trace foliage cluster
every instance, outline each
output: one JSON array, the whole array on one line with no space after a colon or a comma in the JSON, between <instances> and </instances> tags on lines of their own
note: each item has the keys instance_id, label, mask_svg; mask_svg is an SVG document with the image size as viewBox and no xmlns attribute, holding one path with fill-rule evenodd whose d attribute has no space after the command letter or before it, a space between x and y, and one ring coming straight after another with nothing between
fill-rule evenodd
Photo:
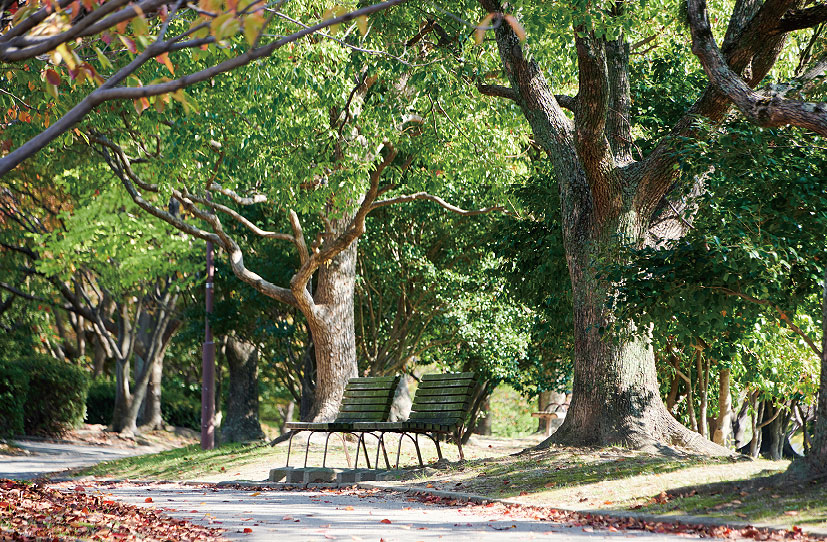
<instances>
[{"instance_id":1,"label":"foliage cluster","mask_svg":"<svg viewBox=\"0 0 827 542\"><path fill-rule=\"evenodd\" d=\"M80 424L84 419L89 382L85 371L81 368L39 354L32 354L27 357L11 361L0 361L0 417L3 421L0 425L3 434L58 435Z\"/></svg>"}]
</instances>

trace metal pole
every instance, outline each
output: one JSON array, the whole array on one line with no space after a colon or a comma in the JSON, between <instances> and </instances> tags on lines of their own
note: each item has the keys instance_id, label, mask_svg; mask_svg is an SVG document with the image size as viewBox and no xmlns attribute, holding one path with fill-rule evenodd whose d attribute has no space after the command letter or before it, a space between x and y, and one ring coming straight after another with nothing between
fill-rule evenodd
<instances>
[{"instance_id":1,"label":"metal pole","mask_svg":"<svg viewBox=\"0 0 827 542\"><path fill-rule=\"evenodd\" d=\"M215 347L209 321L209 316L213 310L214 283L213 246L212 241L207 241L206 248L207 276L205 301L206 301L205 336L202 352L202 398L201 421L201 448L205 450L213 449L215 445ZM209 193L206 198L211 199Z\"/></svg>"}]
</instances>

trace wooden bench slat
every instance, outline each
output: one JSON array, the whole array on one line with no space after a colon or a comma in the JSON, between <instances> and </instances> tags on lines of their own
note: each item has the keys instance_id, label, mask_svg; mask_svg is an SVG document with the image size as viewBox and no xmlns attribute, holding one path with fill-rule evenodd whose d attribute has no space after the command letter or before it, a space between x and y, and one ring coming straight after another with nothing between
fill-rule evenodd
<instances>
[{"instance_id":1,"label":"wooden bench slat","mask_svg":"<svg viewBox=\"0 0 827 542\"><path fill-rule=\"evenodd\" d=\"M390 384L383 382L360 382L356 383L348 383L345 389L348 390L387 390L391 388Z\"/></svg>"},{"instance_id":2,"label":"wooden bench slat","mask_svg":"<svg viewBox=\"0 0 827 542\"><path fill-rule=\"evenodd\" d=\"M445 380L447 381L437 382L433 381L427 382L421 382L417 389L439 389L449 387L466 387L473 386L475 382L472 380Z\"/></svg>"},{"instance_id":3,"label":"wooden bench slat","mask_svg":"<svg viewBox=\"0 0 827 542\"><path fill-rule=\"evenodd\" d=\"M398 377L392 376L385 376L381 377L356 377L349 379L348 383L391 383L398 379Z\"/></svg>"},{"instance_id":4,"label":"wooden bench slat","mask_svg":"<svg viewBox=\"0 0 827 542\"><path fill-rule=\"evenodd\" d=\"M467 403L427 403L423 404L421 403L412 407L412 412L468 412L468 407Z\"/></svg>"},{"instance_id":5,"label":"wooden bench slat","mask_svg":"<svg viewBox=\"0 0 827 542\"><path fill-rule=\"evenodd\" d=\"M452 394L447 391L444 393L421 394L417 391L418 400L415 399L417 404L425 402L435 402L458 403L466 402L470 401L472 396L470 393L466 394ZM430 390L422 390L426 392Z\"/></svg>"},{"instance_id":6,"label":"wooden bench slat","mask_svg":"<svg viewBox=\"0 0 827 542\"><path fill-rule=\"evenodd\" d=\"M385 419L385 414L381 411L377 412L345 412L340 414L335 421L335 423L339 423L350 420L356 421L363 420L368 420L381 421Z\"/></svg>"},{"instance_id":7,"label":"wooden bench slat","mask_svg":"<svg viewBox=\"0 0 827 542\"><path fill-rule=\"evenodd\" d=\"M394 390L349 390L345 389L345 397L393 397Z\"/></svg>"},{"instance_id":8,"label":"wooden bench slat","mask_svg":"<svg viewBox=\"0 0 827 542\"><path fill-rule=\"evenodd\" d=\"M465 379L472 379L475 377L475 373L471 372L464 372L460 373L431 373L423 375L421 379L423 381L437 380L452 379L456 379L460 378Z\"/></svg>"},{"instance_id":9,"label":"wooden bench slat","mask_svg":"<svg viewBox=\"0 0 827 542\"><path fill-rule=\"evenodd\" d=\"M392 397L367 397L349 398L345 397L342 402L342 405L381 405L385 406L392 402Z\"/></svg>"},{"instance_id":10,"label":"wooden bench slat","mask_svg":"<svg viewBox=\"0 0 827 542\"><path fill-rule=\"evenodd\" d=\"M385 412L387 409L387 405L383 404L349 405L345 405L343 404L340 409L340 412L349 412L347 413L356 412Z\"/></svg>"}]
</instances>

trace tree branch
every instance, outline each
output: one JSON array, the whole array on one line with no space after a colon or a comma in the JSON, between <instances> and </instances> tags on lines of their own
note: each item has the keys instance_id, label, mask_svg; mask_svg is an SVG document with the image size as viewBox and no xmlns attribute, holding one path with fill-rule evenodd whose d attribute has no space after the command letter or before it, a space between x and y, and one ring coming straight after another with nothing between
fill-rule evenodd
<instances>
[{"instance_id":1,"label":"tree branch","mask_svg":"<svg viewBox=\"0 0 827 542\"><path fill-rule=\"evenodd\" d=\"M181 36L164 41L157 40L148 46L145 50L112 76L102 85L89 94L62 117L21 146L0 159L0 176L4 175L13 168L63 134L99 105L107 101L144 98L173 92L247 64L257 59L269 56L278 49L327 27L343 23L384 10L407 0L387 0L314 24L266 45L254 47L239 55L205 69L171 81L135 88L115 86L135 71L148 60L166 52L180 40Z\"/></svg>"},{"instance_id":2,"label":"tree branch","mask_svg":"<svg viewBox=\"0 0 827 542\"><path fill-rule=\"evenodd\" d=\"M519 92L510 87L499 85L478 84L477 88L480 93L487 96L505 98L516 102L519 101Z\"/></svg>"},{"instance_id":3,"label":"tree branch","mask_svg":"<svg viewBox=\"0 0 827 542\"><path fill-rule=\"evenodd\" d=\"M372 204L370 211L390 205L418 200L429 200L435 202L445 209L464 216L471 216L489 213L499 211L505 211L505 207L499 205L475 210L465 210L451 204L439 197L425 192L420 192L412 194L404 195L378 201Z\"/></svg>"},{"instance_id":4,"label":"tree branch","mask_svg":"<svg viewBox=\"0 0 827 542\"><path fill-rule=\"evenodd\" d=\"M773 34L790 32L816 26L821 23L827 21L827 4L820 4L804 9L797 9L788 11L786 15L780 20L776 28L771 33Z\"/></svg>"},{"instance_id":5,"label":"tree branch","mask_svg":"<svg viewBox=\"0 0 827 542\"><path fill-rule=\"evenodd\" d=\"M760 126L769 127L792 125L812 130L823 136L827 136L827 104L791 100L778 96L769 96L753 91L741 77L730 68L716 44L708 18L705 0L688 0L688 13L693 45L692 50L698 57L711 83L718 91L727 96L746 117L753 123Z\"/></svg>"}]
</instances>

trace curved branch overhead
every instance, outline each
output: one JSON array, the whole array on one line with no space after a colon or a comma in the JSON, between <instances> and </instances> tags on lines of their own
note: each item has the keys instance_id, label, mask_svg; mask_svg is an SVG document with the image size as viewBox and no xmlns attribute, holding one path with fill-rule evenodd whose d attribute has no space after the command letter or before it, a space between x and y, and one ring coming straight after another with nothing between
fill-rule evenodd
<instances>
[{"instance_id":1,"label":"curved branch overhead","mask_svg":"<svg viewBox=\"0 0 827 542\"><path fill-rule=\"evenodd\" d=\"M688 14L693 45L692 50L698 57L711 83L715 89L724 95L753 123L765 127L774 127L790 125L811 130L823 136L827 136L827 104L822 102L809 102L787 99L782 96L753 90L742 77L732 70L718 46L712 33L705 0L688 0Z\"/></svg>"},{"instance_id":2,"label":"curved branch overhead","mask_svg":"<svg viewBox=\"0 0 827 542\"><path fill-rule=\"evenodd\" d=\"M245 52L204 69L172 80L138 87L118 86L148 61L165 53L183 49L186 43L187 48L198 47L210 42L211 38L184 40L199 28L192 28L170 39L165 38L166 23L155 40L144 50L97 88L91 92L60 118L19 147L0 159L0 176L4 175L70 129L98 106L108 101L146 98L171 93L248 64L260 58L268 57L280 48L331 26L344 23L385 10L407 0L388 0L371 5L310 25L265 45L257 45L264 26L250 49ZM72 28L48 41L32 45L28 48L20 49L19 45L24 36L46 18L51 11L43 8L0 35L0 60L18 61L33 57L80 37L84 31L90 31L95 26L83 22L91 17L77 19ZM108 26L99 30L112 27L134 13L134 7L130 6L105 18L100 19L99 24L107 22ZM145 0L147 8L154 10L165 3L158 0ZM119 6L120 0L105 3L94 11L102 10L107 6ZM69 6L71 2L62 0L60 6Z\"/></svg>"}]
</instances>

